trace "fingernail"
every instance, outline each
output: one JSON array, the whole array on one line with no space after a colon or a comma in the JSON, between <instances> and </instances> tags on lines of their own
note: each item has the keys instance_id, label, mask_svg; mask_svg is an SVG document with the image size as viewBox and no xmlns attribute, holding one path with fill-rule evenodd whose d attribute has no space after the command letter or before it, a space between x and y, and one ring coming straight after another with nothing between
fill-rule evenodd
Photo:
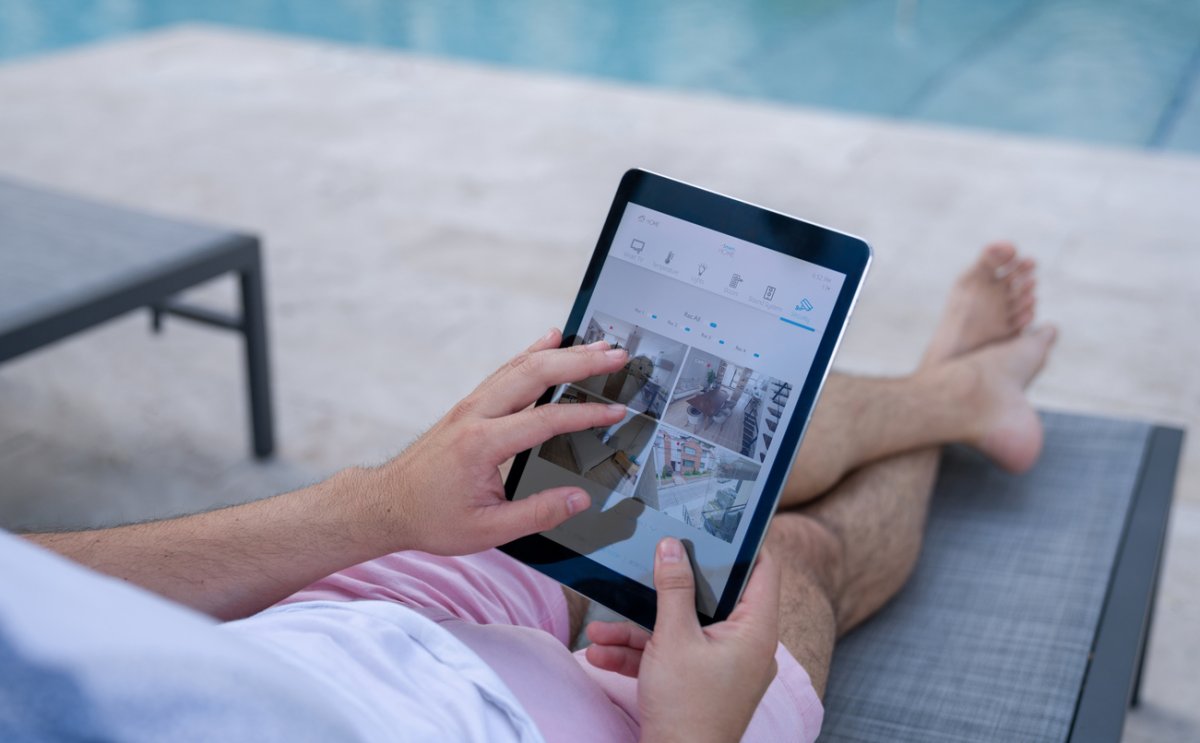
<instances>
[{"instance_id":1,"label":"fingernail","mask_svg":"<svg viewBox=\"0 0 1200 743\"><path fill-rule=\"evenodd\" d=\"M569 514L574 515L584 510L588 507L590 499L587 494L582 491L575 491L568 496L567 501L567 505Z\"/></svg>"},{"instance_id":2,"label":"fingernail","mask_svg":"<svg viewBox=\"0 0 1200 743\"><path fill-rule=\"evenodd\" d=\"M618 360L624 358L627 352L623 349L611 349L605 353L606 357L613 360Z\"/></svg>"},{"instance_id":3,"label":"fingernail","mask_svg":"<svg viewBox=\"0 0 1200 743\"><path fill-rule=\"evenodd\" d=\"M626 409L625 405L619 404L608 404L607 406L610 411L614 413L619 413L624 416Z\"/></svg>"},{"instance_id":4,"label":"fingernail","mask_svg":"<svg viewBox=\"0 0 1200 743\"><path fill-rule=\"evenodd\" d=\"M597 341L587 344L586 348L596 350L607 348L610 346L606 341L600 340L602 341Z\"/></svg>"},{"instance_id":5,"label":"fingernail","mask_svg":"<svg viewBox=\"0 0 1200 743\"><path fill-rule=\"evenodd\" d=\"M557 329L552 327L542 338L543 342L549 340L555 336Z\"/></svg>"},{"instance_id":6,"label":"fingernail","mask_svg":"<svg viewBox=\"0 0 1200 743\"><path fill-rule=\"evenodd\" d=\"M667 563L677 563L681 561L683 552L682 544L679 540L672 538L664 538L659 545L659 555L662 562Z\"/></svg>"}]
</instances>

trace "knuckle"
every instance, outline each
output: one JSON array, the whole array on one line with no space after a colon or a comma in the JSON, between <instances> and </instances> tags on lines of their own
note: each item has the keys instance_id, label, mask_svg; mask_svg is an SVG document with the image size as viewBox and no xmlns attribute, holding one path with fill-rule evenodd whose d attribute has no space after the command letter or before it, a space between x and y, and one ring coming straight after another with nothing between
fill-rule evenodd
<instances>
[{"instance_id":1,"label":"knuckle","mask_svg":"<svg viewBox=\"0 0 1200 743\"><path fill-rule=\"evenodd\" d=\"M545 434L552 435L583 430L593 426L591 417L583 405L557 405L553 406L542 406L546 409L539 421Z\"/></svg>"},{"instance_id":2,"label":"knuckle","mask_svg":"<svg viewBox=\"0 0 1200 743\"><path fill-rule=\"evenodd\" d=\"M522 351L522 352L513 357L507 362L505 366L510 369L519 368L522 364L526 362L529 357L532 353L531 351Z\"/></svg>"},{"instance_id":3,"label":"knuckle","mask_svg":"<svg viewBox=\"0 0 1200 743\"><path fill-rule=\"evenodd\" d=\"M558 405L542 405L532 409L531 414L534 424L546 431L549 431L554 428L556 423L564 413L570 412Z\"/></svg>"},{"instance_id":4,"label":"knuckle","mask_svg":"<svg viewBox=\"0 0 1200 743\"><path fill-rule=\"evenodd\" d=\"M612 410L607 404L599 403L592 403L588 405L589 411L589 419L593 426L607 426L611 424L613 415Z\"/></svg>"},{"instance_id":5,"label":"knuckle","mask_svg":"<svg viewBox=\"0 0 1200 743\"><path fill-rule=\"evenodd\" d=\"M547 499L543 499L536 504L534 510L534 516L533 520L536 527L540 530L544 530L553 527L558 521L558 511L557 504Z\"/></svg>"},{"instance_id":6,"label":"knuckle","mask_svg":"<svg viewBox=\"0 0 1200 743\"><path fill-rule=\"evenodd\" d=\"M571 365L577 374L591 374L605 366L608 360L604 349L596 349L578 345L571 348L574 356L571 360Z\"/></svg>"},{"instance_id":7,"label":"knuckle","mask_svg":"<svg viewBox=\"0 0 1200 743\"><path fill-rule=\"evenodd\" d=\"M548 431L555 433L573 431L580 431L601 426L605 423L603 418L605 407L599 404L588 403L565 406L560 405L561 409L550 411L545 419L545 425Z\"/></svg>"},{"instance_id":8,"label":"knuckle","mask_svg":"<svg viewBox=\"0 0 1200 743\"><path fill-rule=\"evenodd\" d=\"M467 451L478 452L487 440L487 436L484 425L479 422L469 422L457 427L456 434L456 442L462 451Z\"/></svg>"},{"instance_id":9,"label":"knuckle","mask_svg":"<svg viewBox=\"0 0 1200 743\"><path fill-rule=\"evenodd\" d=\"M509 364L510 369L519 374L524 375L528 375L536 373L542 366L541 356L537 353L524 352L513 359Z\"/></svg>"},{"instance_id":10,"label":"knuckle","mask_svg":"<svg viewBox=\"0 0 1200 743\"><path fill-rule=\"evenodd\" d=\"M472 396L468 396L454 405L449 414L449 418L461 420L470 417L475 411L478 405L477 400Z\"/></svg>"},{"instance_id":11,"label":"knuckle","mask_svg":"<svg viewBox=\"0 0 1200 743\"><path fill-rule=\"evenodd\" d=\"M694 583L693 578L690 574L680 571L671 571L662 573L656 580L656 587L659 592L672 592L692 590Z\"/></svg>"}]
</instances>

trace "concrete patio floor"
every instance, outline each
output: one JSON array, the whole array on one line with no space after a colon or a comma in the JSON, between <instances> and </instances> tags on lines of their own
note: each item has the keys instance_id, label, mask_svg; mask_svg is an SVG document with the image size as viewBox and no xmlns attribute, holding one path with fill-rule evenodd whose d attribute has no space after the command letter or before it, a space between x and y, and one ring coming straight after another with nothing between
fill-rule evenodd
<instances>
[{"instance_id":1,"label":"concrete patio floor","mask_svg":"<svg viewBox=\"0 0 1200 743\"><path fill-rule=\"evenodd\" d=\"M245 228L265 236L281 453L264 466L247 459L239 347L228 335L169 320L165 336L151 336L146 316L132 316L0 368L0 525L12 528L111 524L239 502L304 484L345 465L382 459L405 445L495 366L565 316L620 174L630 166L644 167L863 235L876 246L877 262L837 365L848 372L901 374L915 363L952 276L991 238L1011 238L1040 261L1041 316L1060 325L1061 343L1032 396L1043 407L1153 419L1189 427L1141 710L1131 713L1125 736L1132 741L1200 740L1200 598L1200 342L1194 325L1200 316L1200 159L981 134L517 72L268 36L190 27L0 67L0 174L164 213ZM218 284L197 293L202 301L233 307L233 285Z\"/></svg>"}]
</instances>

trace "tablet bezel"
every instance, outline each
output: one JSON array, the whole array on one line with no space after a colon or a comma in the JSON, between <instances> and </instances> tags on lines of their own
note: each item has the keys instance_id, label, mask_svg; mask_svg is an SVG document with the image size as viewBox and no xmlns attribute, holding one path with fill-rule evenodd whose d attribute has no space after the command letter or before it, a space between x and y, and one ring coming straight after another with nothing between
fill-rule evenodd
<instances>
[{"instance_id":1,"label":"tablet bezel","mask_svg":"<svg viewBox=\"0 0 1200 743\"><path fill-rule=\"evenodd\" d=\"M845 278L797 401L796 411L779 440L780 450L794 452L790 457L775 459L713 616L696 611L703 625L726 619L740 597L767 530L819 394L823 386L873 255L870 246L862 239L640 169L632 169L623 175L563 332L563 347L573 344L627 205L631 202L716 231L845 274ZM501 546L503 552L645 627L653 627L656 614L656 591L538 533ZM505 483L506 496L512 500L532 450L517 455ZM555 388L551 388L536 404L549 404ZM810 369L821 369L817 376Z\"/></svg>"}]
</instances>

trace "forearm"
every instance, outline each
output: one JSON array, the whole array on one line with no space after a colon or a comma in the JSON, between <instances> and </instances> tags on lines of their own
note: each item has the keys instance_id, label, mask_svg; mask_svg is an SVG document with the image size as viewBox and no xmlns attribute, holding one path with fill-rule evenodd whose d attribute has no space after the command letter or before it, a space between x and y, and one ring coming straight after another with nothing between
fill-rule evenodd
<instances>
[{"instance_id":1,"label":"forearm","mask_svg":"<svg viewBox=\"0 0 1200 743\"><path fill-rule=\"evenodd\" d=\"M548 387L615 371L627 361L626 352L610 350L605 342L560 349L561 335L553 330L491 377L399 456L378 467L348 469L315 486L257 502L176 519L85 532L27 535L31 540L90 567L125 580L219 618L230 619L254 614L335 571L392 552L410 549L445 555L472 554L556 526L589 506L588 494L578 487L558 486L509 502L499 467L502 462L556 435L612 425L626 416L626 406L594 403L531 407Z\"/></svg>"},{"instance_id":2,"label":"forearm","mask_svg":"<svg viewBox=\"0 0 1200 743\"><path fill-rule=\"evenodd\" d=\"M314 581L353 564L402 548L400 535L390 535L382 515L371 512L376 508L378 483L372 470L350 469L314 486L260 501L181 518L90 531L25 535L28 539L94 569L125 580L220 619L242 618L268 607Z\"/></svg>"}]
</instances>

